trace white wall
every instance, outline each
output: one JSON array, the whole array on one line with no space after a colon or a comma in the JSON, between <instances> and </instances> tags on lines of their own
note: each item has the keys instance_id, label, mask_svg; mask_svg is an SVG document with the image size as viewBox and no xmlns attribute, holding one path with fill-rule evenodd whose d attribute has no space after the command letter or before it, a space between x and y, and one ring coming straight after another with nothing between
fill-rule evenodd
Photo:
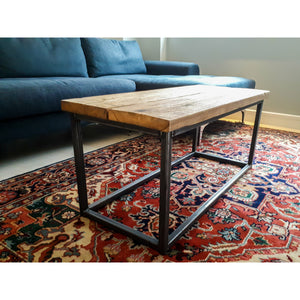
<instances>
[{"instance_id":1,"label":"white wall","mask_svg":"<svg viewBox=\"0 0 300 300\"><path fill-rule=\"evenodd\" d=\"M143 56L144 60L160 60L160 38L135 38L135 39L138 43L141 49Z\"/></svg>"}]
</instances>

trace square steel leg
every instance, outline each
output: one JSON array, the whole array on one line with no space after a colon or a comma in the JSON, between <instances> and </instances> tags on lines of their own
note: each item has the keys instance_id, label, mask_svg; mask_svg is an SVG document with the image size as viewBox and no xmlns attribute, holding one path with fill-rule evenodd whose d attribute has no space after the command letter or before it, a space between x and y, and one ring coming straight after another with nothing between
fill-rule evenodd
<instances>
[{"instance_id":1,"label":"square steel leg","mask_svg":"<svg viewBox=\"0 0 300 300\"><path fill-rule=\"evenodd\" d=\"M169 213L170 191L171 169L172 140L170 132L163 132L161 136L161 160L160 183L160 195L159 218L159 248L160 252L164 253L167 251L169 244L168 245L169 231Z\"/></svg>"},{"instance_id":2,"label":"square steel leg","mask_svg":"<svg viewBox=\"0 0 300 300\"><path fill-rule=\"evenodd\" d=\"M78 191L80 211L81 215L88 207L87 190L86 183L85 168L83 148L82 137L82 133L81 129L80 120L73 114L71 114L72 135L73 141L74 156L76 172Z\"/></svg>"}]
</instances>

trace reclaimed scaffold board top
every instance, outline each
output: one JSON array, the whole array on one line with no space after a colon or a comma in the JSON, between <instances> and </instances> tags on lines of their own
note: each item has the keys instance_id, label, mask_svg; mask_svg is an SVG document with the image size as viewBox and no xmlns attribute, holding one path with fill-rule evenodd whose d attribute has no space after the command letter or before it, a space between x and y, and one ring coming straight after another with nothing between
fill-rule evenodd
<instances>
[{"instance_id":1,"label":"reclaimed scaffold board top","mask_svg":"<svg viewBox=\"0 0 300 300\"><path fill-rule=\"evenodd\" d=\"M183 127L196 124L235 110L255 103L268 97L269 91L253 89L220 87L200 85L193 85L191 86L186 86L134 92L62 100L61 104L62 110L88 117L134 125L165 132L176 130Z\"/></svg>"}]
</instances>

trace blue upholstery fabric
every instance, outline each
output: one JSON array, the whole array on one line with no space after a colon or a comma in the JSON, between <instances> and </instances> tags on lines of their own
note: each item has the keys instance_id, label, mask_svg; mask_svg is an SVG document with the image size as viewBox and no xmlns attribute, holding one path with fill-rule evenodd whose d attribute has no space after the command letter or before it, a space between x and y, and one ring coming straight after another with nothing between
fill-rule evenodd
<instances>
[{"instance_id":1,"label":"blue upholstery fabric","mask_svg":"<svg viewBox=\"0 0 300 300\"><path fill-rule=\"evenodd\" d=\"M163 88L198 84L220 86L228 87L251 88L255 88L255 82L254 80L237 77L214 76L206 75L200 75L196 76L190 75L186 76L166 75L155 75L135 74L130 75L123 75L105 76L105 78L120 78L133 80L136 84L137 90L145 90Z\"/></svg>"},{"instance_id":2,"label":"blue upholstery fabric","mask_svg":"<svg viewBox=\"0 0 300 300\"><path fill-rule=\"evenodd\" d=\"M145 61L145 63L147 70L147 74L156 75L198 75L200 74L200 70L198 65L194 63L185 62L167 61Z\"/></svg>"},{"instance_id":3,"label":"blue upholstery fabric","mask_svg":"<svg viewBox=\"0 0 300 300\"><path fill-rule=\"evenodd\" d=\"M89 77L96 77L104 75L123 74L133 74L146 73L146 68L138 43L135 41L123 41L95 38L82 38L81 40L83 49L85 54L88 68Z\"/></svg>"},{"instance_id":4,"label":"blue upholstery fabric","mask_svg":"<svg viewBox=\"0 0 300 300\"><path fill-rule=\"evenodd\" d=\"M27 78L5 79L0 79L0 120L5 120L54 112L61 111L61 106L60 101L63 99L77 98L82 97L135 91L135 84L133 81L121 79L97 78L64 77L48 78Z\"/></svg>"},{"instance_id":5,"label":"blue upholstery fabric","mask_svg":"<svg viewBox=\"0 0 300 300\"><path fill-rule=\"evenodd\" d=\"M54 112L56 113L51 113L27 117L4 121L0 121L0 140L2 143L18 139L31 138L36 136L40 136L58 132L70 131L71 126L69 117L67 113L63 112Z\"/></svg>"},{"instance_id":6,"label":"blue upholstery fabric","mask_svg":"<svg viewBox=\"0 0 300 300\"><path fill-rule=\"evenodd\" d=\"M144 61L139 47L136 41L121 41L105 39L90 38L0 38L0 142L70 129L70 121L66 113L61 111L61 100L66 99L127 92L179 86L199 84L235 87L255 88L255 81L237 77L211 76L199 75L199 66L193 63L162 61Z\"/></svg>"},{"instance_id":7,"label":"blue upholstery fabric","mask_svg":"<svg viewBox=\"0 0 300 300\"><path fill-rule=\"evenodd\" d=\"M88 77L85 57L81 46L80 38L0 38L0 78L34 77L55 76L77 76Z\"/></svg>"}]
</instances>

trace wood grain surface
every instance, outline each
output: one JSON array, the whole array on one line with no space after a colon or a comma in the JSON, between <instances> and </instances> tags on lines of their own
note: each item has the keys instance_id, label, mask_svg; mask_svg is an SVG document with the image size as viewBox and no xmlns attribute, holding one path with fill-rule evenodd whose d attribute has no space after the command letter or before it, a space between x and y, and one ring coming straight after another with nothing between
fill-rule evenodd
<instances>
[{"instance_id":1,"label":"wood grain surface","mask_svg":"<svg viewBox=\"0 0 300 300\"><path fill-rule=\"evenodd\" d=\"M187 86L125 93L62 100L61 105L63 111L69 112L91 117L139 126L166 132L171 131L198 123L255 103L268 97L269 91L253 89L220 87L200 85Z\"/></svg>"}]
</instances>

